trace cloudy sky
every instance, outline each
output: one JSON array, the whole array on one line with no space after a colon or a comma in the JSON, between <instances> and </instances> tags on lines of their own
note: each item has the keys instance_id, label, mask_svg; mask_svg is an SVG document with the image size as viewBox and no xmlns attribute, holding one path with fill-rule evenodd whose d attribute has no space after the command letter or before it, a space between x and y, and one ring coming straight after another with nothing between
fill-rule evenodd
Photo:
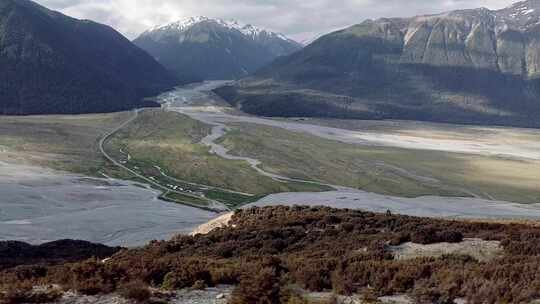
<instances>
[{"instance_id":1,"label":"cloudy sky","mask_svg":"<svg viewBox=\"0 0 540 304\"><path fill-rule=\"evenodd\" d=\"M505 7L517 0L36 0L41 4L74 17L89 19L110 25L132 39L149 27L175 21L187 17L200 15L204 16L227 19L234 19L281 32L299 41L306 40L323 33L348 26L369 18L388 17L400 17L439 12L461 8L487 7L493 9Z\"/></svg>"}]
</instances>

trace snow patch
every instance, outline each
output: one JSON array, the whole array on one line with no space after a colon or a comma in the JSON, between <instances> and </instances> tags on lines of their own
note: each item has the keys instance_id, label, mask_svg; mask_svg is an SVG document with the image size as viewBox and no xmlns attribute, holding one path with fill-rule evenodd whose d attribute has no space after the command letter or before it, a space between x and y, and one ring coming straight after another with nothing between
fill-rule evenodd
<instances>
[{"instance_id":1,"label":"snow patch","mask_svg":"<svg viewBox=\"0 0 540 304\"><path fill-rule=\"evenodd\" d=\"M254 40L264 36L280 39L286 41L291 41L285 35L267 30L250 24L245 24L236 20L227 20L216 18L211 18L204 16L197 16L183 19L173 23L165 25L160 25L150 29L143 34L147 34L155 32L172 31L182 32L197 24L204 22L214 22L226 28L239 31L244 35Z\"/></svg>"}]
</instances>

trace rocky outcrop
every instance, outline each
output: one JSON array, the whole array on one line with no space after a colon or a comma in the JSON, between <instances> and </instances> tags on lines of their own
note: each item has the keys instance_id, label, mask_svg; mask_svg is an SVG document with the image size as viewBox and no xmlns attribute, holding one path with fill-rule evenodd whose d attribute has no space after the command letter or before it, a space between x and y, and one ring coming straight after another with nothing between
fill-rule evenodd
<instances>
[{"instance_id":1,"label":"rocky outcrop","mask_svg":"<svg viewBox=\"0 0 540 304\"><path fill-rule=\"evenodd\" d=\"M484 69L526 77L537 77L539 73L540 58L539 53L540 26L531 26L530 21L526 26L519 22L517 18L521 17L520 13L527 9L528 20L535 20L540 17L540 1L529 1L516 4L509 8L499 11L492 11L483 8L479 9L458 11L436 15L422 16L406 19L382 19L375 21L367 21L359 25L346 29L343 33L355 33L362 32L362 36L381 39L393 44L399 44L402 48L400 63L423 64L436 66L467 67Z\"/></svg>"},{"instance_id":2,"label":"rocky outcrop","mask_svg":"<svg viewBox=\"0 0 540 304\"><path fill-rule=\"evenodd\" d=\"M497 70L497 57L495 46L493 28L493 17L485 10L457 12L433 16L425 16L409 19L409 25L404 31L407 38L403 46L402 62L434 65L439 66L468 66Z\"/></svg>"}]
</instances>

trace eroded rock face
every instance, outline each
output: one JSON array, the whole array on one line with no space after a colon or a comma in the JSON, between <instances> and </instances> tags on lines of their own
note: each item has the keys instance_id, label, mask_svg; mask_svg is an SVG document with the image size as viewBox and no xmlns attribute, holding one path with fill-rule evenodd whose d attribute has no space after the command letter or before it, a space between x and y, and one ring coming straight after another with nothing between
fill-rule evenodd
<instances>
[{"instance_id":1,"label":"eroded rock face","mask_svg":"<svg viewBox=\"0 0 540 304\"><path fill-rule=\"evenodd\" d=\"M535 77L540 76L540 0L530 0L522 2L501 10L494 11L483 8L470 10L461 10L437 15L421 16L410 18L379 19L375 21L369 20L340 32L328 35L342 35L351 34L357 37L376 39L401 48L399 59L400 63L421 64L437 66L463 67L484 69L526 77Z\"/></svg>"},{"instance_id":2,"label":"eroded rock face","mask_svg":"<svg viewBox=\"0 0 540 304\"><path fill-rule=\"evenodd\" d=\"M433 16L423 16L410 19L408 27L404 29L407 38L404 47L402 61L407 63L428 64L438 66L460 66L493 69L497 69L497 59L494 29L494 16L487 10L482 9L470 11L461 11Z\"/></svg>"},{"instance_id":3,"label":"eroded rock face","mask_svg":"<svg viewBox=\"0 0 540 304\"><path fill-rule=\"evenodd\" d=\"M480 68L530 78L539 77L540 53L539 43L540 0L522 2L500 11L491 11L486 9L466 10L430 16L421 16L408 19L386 19L369 22L380 24L380 28L392 29L401 24L407 24L399 30L403 37L403 52L400 59L404 63L425 64L437 66L454 66ZM386 39L385 34L376 36Z\"/></svg>"},{"instance_id":4,"label":"eroded rock face","mask_svg":"<svg viewBox=\"0 0 540 304\"><path fill-rule=\"evenodd\" d=\"M525 37L520 32L513 30L508 30L499 34L497 41L498 67L501 72L516 75L526 75L527 73L525 55Z\"/></svg>"}]
</instances>

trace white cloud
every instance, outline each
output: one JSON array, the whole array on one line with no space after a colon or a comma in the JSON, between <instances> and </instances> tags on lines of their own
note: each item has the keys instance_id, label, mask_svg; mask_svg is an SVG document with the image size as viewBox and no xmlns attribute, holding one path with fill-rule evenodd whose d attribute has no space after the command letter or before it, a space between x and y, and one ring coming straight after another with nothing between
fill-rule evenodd
<instances>
[{"instance_id":1,"label":"white cloud","mask_svg":"<svg viewBox=\"0 0 540 304\"><path fill-rule=\"evenodd\" d=\"M134 38L149 27L174 21L186 17L200 15L230 19L235 19L281 32L298 40L308 39L313 36L357 23L369 18L390 17L402 17L440 12L449 10L467 8L486 7L494 9L507 6L516 1L510 0L158 0L37 0L40 4L77 18L89 19L110 25L130 38Z\"/></svg>"}]
</instances>

